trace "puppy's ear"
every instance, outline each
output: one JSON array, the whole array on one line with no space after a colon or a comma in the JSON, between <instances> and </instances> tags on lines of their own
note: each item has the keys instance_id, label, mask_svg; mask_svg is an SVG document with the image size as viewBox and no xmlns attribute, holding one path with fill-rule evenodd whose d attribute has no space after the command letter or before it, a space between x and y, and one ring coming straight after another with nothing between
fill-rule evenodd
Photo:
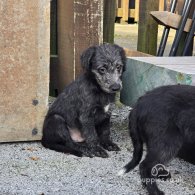
<instances>
[{"instance_id":1,"label":"puppy's ear","mask_svg":"<svg viewBox=\"0 0 195 195\"><path fill-rule=\"evenodd\" d=\"M120 53L123 64L123 73L126 69L126 55L125 51L121 46L120 48Z\"/></svg>"},{"instance_id":2,"label":"puppy's ear","mask_svg":"<svg viewBox=\"0 0 195 195\"><path fill-rule=\"evenodd\" d=\"M92 63L92 59L95 53L95 46L91 46L93 47L90 47L87 49L82 53L80 58L82 67L83 69L88 71L89 70L90 70Z\"/></svg>"},{"instance_id":3,"label":"puppy's ear","mask_svg":"<svg viewBox=\"0 0 195 195\"><path fill-rule=\"evenodd\" d=\"M118 50L121 57L121 58L123 65L123 73L126 69L126 54L124 49L118 45L116 44L114 44L115 48Z\"/></svg>"}]
</instances>

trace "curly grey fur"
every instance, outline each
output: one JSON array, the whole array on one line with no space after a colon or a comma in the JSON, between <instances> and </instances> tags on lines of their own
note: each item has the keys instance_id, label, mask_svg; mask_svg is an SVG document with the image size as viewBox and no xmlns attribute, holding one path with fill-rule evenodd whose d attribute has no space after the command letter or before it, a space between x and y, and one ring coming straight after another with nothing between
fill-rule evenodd
<instances>
[{"instance_id":1,"label":"curly grey fur","mask_svg":"<svg viewBox=\"0 0 195 195\"><path fill-rule=\"evenodd\" d=\"M81 57L81 64L85 71L85 73L65 88L50 108L44 121L42 143L46 147L61 152L66 152L81 156L85 156L94 157L92 156L108 157L107 152L103 149L112 150L119 150L118 146L110 140L110 116L109 105L114 102L115 93L120 90L122 86L121 81L121 77L125 67L126 61L124 50L120 46L109 44L105 44L98 46L93 46L84 51Z\"/></svg>"}]
</instances>

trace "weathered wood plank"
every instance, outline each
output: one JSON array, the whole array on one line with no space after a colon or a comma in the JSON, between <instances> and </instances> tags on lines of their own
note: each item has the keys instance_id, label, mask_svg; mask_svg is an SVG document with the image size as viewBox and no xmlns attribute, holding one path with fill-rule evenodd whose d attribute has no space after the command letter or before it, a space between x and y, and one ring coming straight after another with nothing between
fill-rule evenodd
<instances>
[{"instance_id":1,"label":"weathered wood plank","mask_svg":"<svg viewBox=\"0 0 195 195\"><path fill-rule=\"evenodd\" d=\"M123 17L123 8L117 8L116 11L116 16L119 17Z\"/></svg>"},{"instance_id":2,"label":"weathered wood plank","mask_svg":"<svg viewBox=\"0 0 195 195\"><path fill-rule=\"evenodd\" d=\"M88 47L92 45L102 43L103 39L103 0L96 0L92 1L88 0L85 1L79 0L70 1L58 0L58 43L59 69L58 73L59 83L59 92L63 89L65 85L69 84L72 81L82 72L80 64L80 54Z\"/></svg>"},{"instance_id":3,"label":"weathered wood plank","mask_svg":"<svg viewBox=\"0 0 195 195\"><path fill-rule=\"evenodd\" d=\"M0 49L1 53L0 58L0 125L0 142L16 141L37 140L41 138L43 120L47 110L49 87L49 55L50 49L49 45L50 23L50 0L36 0L30 1L18 0L16 1L10 0L0 1L0 30L1 34L0 39Z\"/></svg>"},{"instance_id":4,"label":"weathered wood plank","mask_svg":"<svg viewBox=\"0 0 195 195\"><path fill-rule=\"evenodd\" d=\"M164 4L165 6L165 0L159 0L159 11L164 11L165 7Z\"/></svg>"},{"instance_id":5,"label":"weathered wood plank","mask_svg":"<svg viewBox=\"0 0 195 195\"><path fill-rule=\"evenodd\" d=\"M125 48L124 49L127 57L147 57L151 56L151 55L141 52L133 50L132 50Z\"/></svg>"},{"instance_id":6,"label":"weathered wood plank","mask_svg":"<svg viewBox=\"0 0 195 195\"><path fill-rule=\"evenodd\" d=\"M160 24L174 29L178 29L178 28L180 24L181 17L180 15L165 11L153 11L150 13L155 20ZM185 32L189 32L191 26L192 20L193 19L188 19L185 26L184 30Z\"/></svg>"},{"instance_id":7,"label":"weathered wood plank","mask_svg":"<svg viewBox=\"0 0 195 195\"><path fill-rule=\"evenodd\" d=\"M114 43L114 30L115 18L116 4L116 0L111 0L107 1L104 1L104 10L103 27L103 42Z\"/></svg>"},{"instance_id":8,"label":"weathered wood plank","mask_svg":"<svg viewBox=\"0 0 195 195\"><path fill-rule=\"evenodd\" d=\"M122 23L126 23L128 20L129 5L129 0L120 0L122 1L122 5L123 13L122 11L123 15L121 21Z\"/></svg>"},{"instance_id":9,"label":"weathered wood plank","mask_svg":"<svg viewBox=\"0 0 195 195\"><path fill-rule=\"evenodd\" d=\"M123 89L121 93L121 101L125 104L131 106L137 101L137 99L148 91L156 87L164 85L181 83L182 84L195 85L195 57L171 57L173 58L167 57L132 57L127 59L127 66L123 76Z\"/></svg>"},{"instance_id":10,"label":"weathered wood plank","mask_svg":"<svg viewBox=\"0 0 195 195\"><path fill-rule=\"evenodd\" d=\"M134 18L135 22L137 22L139 21L139 0L135 0L135 20Z\"/></svg>"},{"instance_id":11,"label":"weathered wood plank","mask_svg":"<svg viewBox=\"0 0 195 195\"><path fill-rule=\"evenodd\" d=\"M58 88L59 92L63 89L65 85L74 80L75 76L75 63L74 59L75 55L74 44L74 35L75 37L74 30L74 19L75 21L74 14L74 1L70 1L58 0L57 5L58 14L57 15L57 20L58 26L57 24L57 29L58 35L57 33L58 39L58 70L57 74L58 80Z\"/></svg>"},{"instance_id":12,"label":"weathered wood plank","mask_svg":"<svg viewBox=\"0 0 195 195\"><path fill-rule=\"evenodd\" d=\"M155 11L159 9L159 1L153 0L143 0L139 5L139 20L138 35L138 39L137 50L139 51L153 55L156 55L157 45L157 41L158 25L150 15L149 13L152 11Z\"/></svg>"},{"instance_id":13,"label":"weathered wood plank","mask_svg":"<svg viewBox=\"0 0 195 195\"><path fill-rule=\"evenodd\" d=\"M133 18L135 18L135 9L129 9L128 16L128 17Z\"/></svg>"},{"instance_id":14,"label":"weathered wood plank","mask_svg":"<svg viewBox=\"0 0 195 195\"><path fill-rule=\"evenodd\" d=\"M54 98L57 94L57 70L58 66L57 59L58 61L57 50L57 0L52 0L50 8L51 6L50 23L50 58L50 74L49 93L50 96L54 96Z\"/></svg>"},{"instance_id":15,"label":"weathered wood plank","mask_svg":"<svg viewBox=\"0 0 195 195\"><path fill-rule=\"evenodd\" d=\"M50 5L51 9L49 10L51 10L50 23L50 51L51 55L57 55L57 0L52 0L51 3L51 7Z\"/></svg>"}]
</instances>

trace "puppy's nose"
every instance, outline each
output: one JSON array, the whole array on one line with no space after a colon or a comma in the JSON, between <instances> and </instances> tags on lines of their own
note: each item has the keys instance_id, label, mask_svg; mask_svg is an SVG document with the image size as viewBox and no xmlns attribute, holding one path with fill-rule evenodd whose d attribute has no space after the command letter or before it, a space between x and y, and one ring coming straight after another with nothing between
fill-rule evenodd
<instances>
[{"instance_id":1,"label":"puppy's nose","mask_svg":"<svg viewBox=\"0 0 195 195\"><path fill-rule=\"evenodd\" d=\"M116 83L112 85L111 84L110 89L115 92L120 90L121 89L121 85Z\"/></svg>"}]
</instances>

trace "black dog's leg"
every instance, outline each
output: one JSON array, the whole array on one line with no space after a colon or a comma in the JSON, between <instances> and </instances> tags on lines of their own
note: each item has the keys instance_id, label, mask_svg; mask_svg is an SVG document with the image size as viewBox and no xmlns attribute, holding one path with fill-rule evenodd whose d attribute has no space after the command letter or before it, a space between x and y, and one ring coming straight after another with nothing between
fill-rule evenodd
<instances>
[{"instance_id":1,"label":"black dog's leg","mask_svg":"<svg viewBox=\"0 0 195 195\"><path fill-rule=\"evenodd\" d=\"M95 156L93 149L88 146L84 143L77 143L72 140L70 136L69 131L67 127L63 118L59 115L55 114L56 115L52 115L47 118L44 123L43 132L42 143L44 147L49 148L56 151L60 152L69 153L73 154L77 156L86 156L91 157Z\"/></svg>"},{"instance_id":2,"label":"black dog's leg","mask_svg":"<svg viewBox=\"0 0 195 195\"><path fill-rule=\"evenodd\" d=\"M151 142L148 146L148 151L145 159L141 162L140 167L140 173L143 184L145 185L150 195L160 195L164 194L163 192L158 189L155 179L162 179L170 178L170 173L165 169L164 165L174 157L176 156L178 152L182 145L181 138L173 135L168 135L168 137L161 137L161 138L157 144L156 141L158 140L152 139L149 141Z\"/></svg>"},{"instance_id":3,"label":"black dog's leg","mask_svg":"<svg viewBox=\"0 0 195 195\"><path fill-rule=\"evenodd\" d=\"M82 132L85 139L86 144L91 148L92 155L99 156L97 157L107 158L108 156L107 152L100 146L99 139L96 131L93 117L90 117L83 114L82 116L81 114L80 120L82 127Z\"/></svg>"},{"instance_id":4,"label":"black dog's leg","mask_svg":"<svg viewBox=\"0 0 195 195\"><path fill-rule=\"evenodd\" d=\"M195 149L195 140L193 143L185 142L184 143L178 154L178 157L186 161L190 162L190 163L195 165L195 155L191 155L194 153Z\"/></svg>"},{"instance_id":5,"label":"black dog's leg","mask_svg":"<svg viewBox=\"0 0 195 195\"><path fill-rule=\"evenodd\" d=\"M104 148L109 151L120 151L120 148L114 143L110 140L110 118L111 117L107 118L100 124L96 126L96 130L98 134L100 142L100 143L102 146Z\"/></svg>"},{"instance_id":6,"label":"black dog's leg","mask_svg":"<svg viewBox=\"0 0 195 195\"><path fill-rule=\"evenodd\" d=\"M156 178L152 176L151 173L152 168L157 164L157 163L153 161L149 156L153 154L148 154L145 159L141 162L140 167L139 165L140 171L141 179L144 186L146 187L149 194L150 195L163 195L164 193L158 189L155 179Z\"/></svg>"},{"instance_id":7,"label":"black dog's leg","mask_svg":"<svg viewBox=\"0 0 195 195\"><path fill-rule=\"evenodd\" d=\"M125 168L125 172L128 172L136 167L139 163L142 157L143 153L143 142L140 135L139 130L137 126L137 122L136 109L134 109L130 112L129 119L129 131L132 143L134 149L133 153L133 157L131 161L123 168Z\"/></svg>"}]
</instances>

